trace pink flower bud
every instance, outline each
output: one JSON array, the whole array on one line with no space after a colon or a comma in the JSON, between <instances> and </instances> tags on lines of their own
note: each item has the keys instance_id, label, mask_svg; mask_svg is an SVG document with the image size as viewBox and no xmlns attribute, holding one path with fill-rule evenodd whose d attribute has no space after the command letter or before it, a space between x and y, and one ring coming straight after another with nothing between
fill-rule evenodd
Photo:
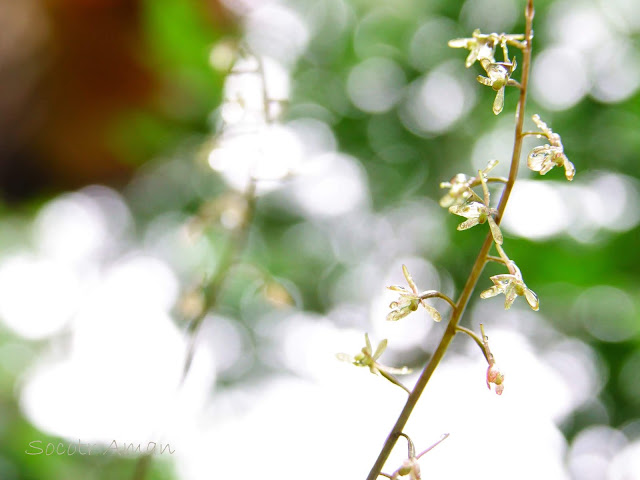
<instances>
[{"instance_id":1,"label":"pink flower bud","mask_svg":"<svg viewBox=\"0 0 640 480\"><path fill-rule=\"evenodd\" d=\"M496 394L501 395L504 389L504 384L503 386L504 379L504 375L496 364L492 363L488 367L486 376L487 386L490 390L491 386L489 385L492 383L496 385L495 390Z\"/></svg>"}]
</instances>

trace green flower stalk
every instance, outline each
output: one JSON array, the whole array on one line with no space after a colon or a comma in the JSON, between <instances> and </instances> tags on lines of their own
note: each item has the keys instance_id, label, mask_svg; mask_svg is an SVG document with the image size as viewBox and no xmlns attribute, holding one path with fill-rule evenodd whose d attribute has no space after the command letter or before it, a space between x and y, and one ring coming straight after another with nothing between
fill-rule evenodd
<instances>
[{"instance_id":1,"label":"green flower stalk","mask_svg":"<svg viewBox=\"0 0 640 480\"><path fill-rule=\"evenodd\" d=\"M400 297L391 304L387 319L397 321L417 310L421 304L438 321L437 310L427 308L424 299L436 296L447 300L452 308L451 316L440 341L421 373L366 479L376 480L380 474L393 479L408 475L413 479L420 479L420 474L416 456L411 452L401 467L392 474L381 474L382 469L398 438L407 434L403 431L414 408L457 333L463 332L470 336L481 350L488 364L485 377L486 386L500 396L504 390L505 375L496 362L481 324L481 336L459 324L487 262L492 261L503 265L508 272L489 277L494 284L479 295L483 299L505 294L504 308L509 310L518 296L522 296L535 312L539 309L538 297L525 283L519 268L506 254L503 245L505 241L500 225L517 178L524 139L527 135L546 137L548 144L534 148L528 156L527 166L543 175L556 166L563 167L568 180L572 180L576 169L567 158L560 138L537 115L532 119L540 131L530 132L523 131L533 43L533 0L526 0L524 34L483 34L477 29L471 37L451 40L448 46L470 50L464 64L468 68L478 61L487 76L478 76L479 82L492 88L497 94L492 107L494 115L503 112L506 86L514 86L520 91L515 114L515 133L508 178L488 178L488 173L498 161L492 160L485 169L472 176L460 173L440 186L449 190L440 200L440 205L452 213L467 218L457 228L462 231L484 223L489 223L489 229L463 288L455 302L438 292L430 291L420 293L403 265L403 271L410 287L388 287L400 293ZM489 182L504 183L497 207L490 206ZM515 47L522 52L519 82L512 77L516 72L516 58L509 56L509 47ZM498 46L502 51L502 61L496 61L495 53ZM498 250L499 256L489 255L492 248ZM473 190L479 185L482 189L482 194Z\"/></svg>"}]
</instances>

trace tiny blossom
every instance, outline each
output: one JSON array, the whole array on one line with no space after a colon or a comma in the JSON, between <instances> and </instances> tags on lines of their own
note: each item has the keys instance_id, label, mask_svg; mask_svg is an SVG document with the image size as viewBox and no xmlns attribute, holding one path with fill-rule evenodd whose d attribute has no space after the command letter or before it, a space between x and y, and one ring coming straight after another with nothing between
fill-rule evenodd
<instances>
[{"instance_id":1,"label":"tiny blossom","mask_svg":"<svg viewBox=\"0 0 640 480\"><path fill-rule=\"evenodd\" d=\"M544 175L550 171L554 166L564 167L566 177L569 181L573 180L575 173L575 167L568 159L564 153L563 146L559 135L553 132L541 118L537 114L533 116L533 120L541 131L548 139L550 143L542 146L535 147L528 156L527 164L530 169Z\"/></svg>"},{"instance_id":2,"label":"tiny blossom","mask_svg":"<svg viewBox=\"0 0 640 480\"><path fill-rule=\"evenodd\" d=\"M339 360L347 362L359 367L367 367L372 374L381 375L390 381L404 388L394 377L389 374L406 374L411 373L411 369L406 367L398 368L389 367L382 364L377 361L387 348L387 340L383 339L377 347L374 354L367 332L365 334L365 345L360 352L353 357L344 353L339 353L335 355Z\"/></svg>"},{"instance_id":3,"label":"tiny blossom","mask_svg":"<svg viewBox=\"0 0 640 480\"><path fill-rule=\"evenodd\" d=\"M483 325L480 323L480 328L482 335L482 348L488 363L488 366L486 374L486 380L487 388L491 391L491 384L495 384L495 390L496 394L501 395L504 390L504 375L496 364L495 358L491 352L488 337L485 335Z\"/></svg>"},{"instance_id":4,"label":"tiny blossom","mask_svg":"<svg viewBox=\"0 0 640 480\"><path fill-rule=\"evenodd\" d=\"M349 362L358 367L368 367L372 373L377 374L378 372L378 367L377 360L385 350L387 346L387 340L383 339L376 349L375 353L373 353L372 347L367 333L365 333L365 347L362 348L360 353L357 354L353 357L343 353L337 354L338 359Z\"/></svg>"},{"instance_id":5,"label":"tiny blossom","mask_svg":"<svg viewBox=\"0 0 640 480\"><path fill-rule=\"evenodd\" d=\"M505 293L505 309L509 309L517 296L524 296L530 307L536 312L539 308L539 302L535 293L527 287L523 280L520 272L512 261L512 264L515 274L501 274L490 277L494 284L492 287L482 292L480 297L484 299L493 297L501 293Z\"/></svg>"},{"instance_id":6,"label":"tiny blossom","mask_svg":"<svg viewBox=\"0 0 640 480\"><path fill-rule=\"evenodd\" d=\"M440 188L447 188L450 190L440 200L440 206L447 208L453 205L460 205L465 203L474 195L470 190L472 186L477 185L478 177L470 177L464 174L460 173L452 178L449 182L441 182ZM485 175L498 164L498 160L491 160L481 174L487 176Z\"/></svg>"},{"instance_id":7,"label":"tiny blossom","mask_svg":"<svg viewBox=\"0 0 640 480\"><path fill-rule=\"evenodd\" d=\"M495 62L494 57L497 37L496 34L481 34L480 30L476 29L472 34L472 38L462 38L450 40L448 43L449 47L456 48L464 48L470 50L470 52L466 60L465 64L468 69L476 60L489 59L492 63Z\"/></svg>"},{"instance_id":8,"label":"tiny blossom","mask_svg":"<svg viewBox=\"0 0 640 480\"><path fill-rule=\"evenodd\" d=\"M502 111L504 104L505 87L508 85L518 85L515 81L510 78L517 66L515 58L510 62L492 62L486 58L480 61L489 78L479 75L476 79L484 85L489 86L497 93L493 105L493 112L497 115Z\"/></svg>"},{"instance_id":9,"label":"tiny blossom","mask_svg":"<svg viewBox=\"0 0 640 480\"><path fill-rule=\"evenodd\" d=\"M420 467L415 457L413 458L408 458L404 460L402 465L397 471L394 477L409 475L410 480L421 480ZM394 476L391 477L393 480Z\"/></svg>"},{"instance_id":10,"label":"tiny blossom","mask_svg":"<svg viewBox=\"0 0 640 480\"><path fill-rule=\"evenodd\" d=\"M499 227L492 216L497 214L497 210L490 208L484 204L479 202L472 202L465 205L454 205L449 208L450 212L456 215L462 216L469 219L458 225L457 230L466 230L476 225L488 222L495 242L500 245L503 243L503 237Z\"/></svg>"},{"instance_id":11,"label":"tiny blossom","mask_svg":"<svg viewBox=\"0 0 640 480\"><path fill-rule=\"evenodd\" d=\"M387 315L386 319L389 321L397 321L407 316L418 309L420 303L432 318L437 322L441 321L441 314L433 307L425 302L427 301L419 294L416 285L404 264L402 267L404 276L410 286L411 290L401 286L392 286L386 287L390 290L400 292L398 300L391 302L389 306L392 310Z\"/></svg>"},{"instance_id":12,"label":"tiny blossom","mask_svg":"<svg viewBox=\"0 0 640 480\"><path fill-rule=\"evenodd\" d=\"M490 60L491 63L495 63L494 57L496 48L498 44L502 47L504 58L508 60L508 52L507 45L511 45L523 49L525 45L521 41L525 36L521 34L499 34L495 33L487 34L482 34L480 30L476 29L472 34L472 38L462 38L450 40L447 44L453 48L463 48L471 50L464 64L468 69L476 60L481 61L484 59Z\"/></svg>"},{"instance_id":13,"label":"tiny blossom","mask_svg":"<svg viewBox=\"0 0 640 480\"><path fill-rule=\"evenodd\" d=\"M486 174L497 165L498 160L491 160L485 169L478 172L478 178L482 186L484 197L484 201L474 192L469 188L470 195L479 201L473 201L464 205L453 205L448 209L452 213L469 219L458 225L457 230L464 230L472 227L480 223L488 222L494 239L497 245L503 244L503 236L493 216L498 214L497 210L489 207L490 201L490 194L486 182Z\"/></svg>"},{"instance_id":14,"label":"tiny blossom","mask_svg":"<svg viewBox=\"0 0 640 480\"><path fill-rule=\"evenodd\" d=\"M470 198L472 194L470 190L471 183L474 179L474 177L469 177L465 174L459 173L454 176L449 182L440 182L440 188L448 188L449 190L440 200L440 206L446 208L455 205L463 204Z\"/></svg>"},{"instance_id":15,"label":"tiny blossom","mask_svg":"<svg viewBox=\"0 0 640 480\"><path fill-rule=\"evenodd\" d=\"M392 310L387 315L386 319L390 321L396 321L405 317L417 309L420 303L432 318L435 322L441 322L441 314L432 306L426 303L426 300L421 298L419 294L413 293L404 287L398 286L389 286L388 289L395 291L401 292L399 299L397 301L391 302L389 306Z\"/></svg>"},{"instance_id":16,"label":"tiny blossom","mask_svg":"<svg viewBox=\"0 0 640 480\"><path fill-rule=\"evenodd\" d=\"M409 439L410 438L402 433L400 434L406 437L409 443L409 456L403 460L402 465L397 470L390 474L381 473L380 475L384 476L392 480L396 480L400 477L409 475L409 480L421 480L420 466L418 460L432 449L438 445L450 435L448 433L444 434L438 441L416 456L413 442Z\"/></svg>"},{"instance_id":17,"label":"tiny blossom","mask_svg":"<svg viewBox=\"0 0 640 480\"><path fill-rule=\"evenodd\" d=\"M420 299L417 295L403 287L399 286L389 286L388 289L401 292L398 300L391 302L389 306L392 310L387 315L386 319L390 321L397 321L407 316L418 309L420 303Z\"/></svg>"},{"instance_id":18,"label":"tiny blossom","mask_svg":"<svg viewBox=\"0 0 640 480\"><path fill-rule=\"evenodd\" d=\"M504 375L496 364L492 361L488 367L486 377L487 386L490 390L491 388L490 384L493 383L495 386L495 393L499 395L503 394L504 388Z\"/></svg>"}]
</instances>

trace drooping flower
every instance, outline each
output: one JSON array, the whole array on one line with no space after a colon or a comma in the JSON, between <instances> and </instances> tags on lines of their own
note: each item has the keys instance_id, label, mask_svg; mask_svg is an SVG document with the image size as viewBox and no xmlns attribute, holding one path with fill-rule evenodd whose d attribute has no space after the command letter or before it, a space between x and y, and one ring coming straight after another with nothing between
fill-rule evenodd
<instances>
[{"instance_id":1,"label":"drooping flower","mask_svg":"<svg viewBox=\"0 0 640 480\"><path fill-rule=\"evenodd\" d=\"M494 361L488 367L486 377L487 386L490 390L492 382L495 386L495 393L499 395L503 394L504 388L504 375Z\"/></svg>"},{"instance_id":2,"label":"drooping flower","mask_svg":"<svg viewBox=\"0 0 640 480\"><path fill-rule=\"evenodd\" d=\"M497 93L493 105L493 111L496 116L503 110L505 89L507 85L518 85L515 81L510 78L517 66L515 58L510 62L493 62L488 59L482 59L481 64L489 77L478 75L477 80L484 85L489 86Z\"/></svg>"},{"instance_id":3,"label":"drooping flower","mask_svg":"<svg viewBox=\"0 0 640 480\"><path fill-rule=\"evenodd\" d=\"M486 382L487 386L491 391L491 384L495 384L495 390L496 394L501 395L504 389L504 375L497 365L494 356L491 352L489 344L489 338L485 335L483 324L480 324L480 328L482 335L482 349L488 363L488 366L486 374Z\"/></svg>"},{"instance_id":4,"label":"drooping flower","mask_svg":"<svg viewBox=\"0 0 640 480\"><path fill-rule=\"evenodd\" d=\"M515 273L497 275L490 277L494 284L492 287L482 292L480 297L484 299L493 297L501 293L505 293L505 309L509 309L517 296L524 296L530 307L536 312L539 308L539 302L535 293L527 287L523 280L520 272L512 261L512 266Z\"/></svg>"},{"instance_id":5,"label":"drooping flower","mask_svg":"<svg viewBox=\"0 0 640 480\"><path fill-rule=\"evenodd\" d=\"M527 164L530 169L544 175L550 171L554 166L564 167L566 177L569 181L573 180L575 173L575 167L568 159L564 153L563 146L559 135L555 133L541 119L537 114L533 116L533 120L541 131L544 136L546 136L550 143L542 146L535 147L528 156Z\"/></svg>"}]
</instances>

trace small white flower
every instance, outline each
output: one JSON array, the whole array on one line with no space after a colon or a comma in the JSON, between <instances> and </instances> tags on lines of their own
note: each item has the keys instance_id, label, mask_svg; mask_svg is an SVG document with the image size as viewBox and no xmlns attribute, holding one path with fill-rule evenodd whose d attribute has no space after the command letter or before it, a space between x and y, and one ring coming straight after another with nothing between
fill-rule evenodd
<instances>
[{"instance_id":1,"label":"small white flower","mask_svg":"<svg viewBox=\"0 0 640 480\"><path fill-rule=\"evenodd\" d=\"M420 303L420 299L417 295L403 287L399 286L389 286L388 289L401 292L398 300L391 302L389 306L392 310L387 315L386 319L389 321L397 321L407 316L418 309Z\"/></svg>"},{"instance_id":2,"label":"small white flower","mask_svg":"<svg viewBox=\"0 0 640 480\"><path fill-rule=\"evenodd\" d=\"M386 318L389 321L397 321L407 316L418 309L419 305L422 305L435 322L441 322L441 314L433 307L426 302L426 299L422 298L406 266L404 264L402 267L405 278L411 290L401 286L389 286L388 289L395 291L400 292L400 296L397 301L392 302L389 306L392 310L388 314Z\"/></svg>"},{"instance_id":3,"label":"small white flower","mask_svg":"<svg viewBox=\"0 0 640 480\"><path fill-rule=\"evenodd\" d=\"M449 182L440 182L440 188L448 188L449 190L440 200L440 206L446 208L447 208L453 205L457 205L465 203L472 195L470 190L472 181L474 180L474 177L469 177L465 174L459 173L454 176Z\"/></svg>"},{"instance_id":4,"label":"small white flower","mask_svg":"<svg viewBox=\"0 0 640 480\"><path fill-rule=\"evenodd\" d=\"M466 60L465 65L468 69L476 61L488 60L492 63L496 63L494 56L497 45L501 46L506 59L508 59L508 54L507 45L511 45L521 49L525 47L521 41L525 36L521 34L499 34L495 33L487 34L482 34L480 30L476 29L472 34L472 38L462 38L450 40L447 44L453 48L463 48L471 50Z\"/></svg>"},{"instance_id":5,"label":"small white flower","mask_svg":"<svg viewBox=\"0 0 640 480\"><path fill-rule=\"evenodd\" d=\"M497 93L493 105L493 112L497 115L503 110L505 89L507 85L514 86L519 84L510 78L517 66L515 57L511 62L491 62L488 58L480 61L489 78L479 75L476 79L484 85L489 86Z\"/></svg>"},{"instance_id":6,"label":"small white flower","mask_svg":"<svg viewBox=\"0 0 640 480\"><path fill-rule=\"evenodd\" d=\"M462 216L469 219L458 225L457 229L461 231L471 228L476 225L488 222L495 242L500 246L503 242L503 237L501 231L494 218L494 215L497 214L497 210L490 208L484 204L479 202L472 202L465 205L454 205L449 208L450 212L456 215Z\"/></svg>"},{"instance_id":7,"label":"small white flower","mask_svg":"<svg viewBox=\"0 0 640 480\"><path fill-rule=\"evenodd\" d=\"M520 272L512 262L514 268L515 274L503 274L490 277L494 284L492 287L482 292L480 296L482 299L491 298L501 293L505 293L505 302L504 306L506 310L511 307L517 296L524 296L530 307L536 312L539 308L539 302L535 293L527 287L523 280Z\"/></svg>"},{"instance_id":8,"label":"small white flower","mask_svg":"<svg viewBox=\"0 0 640 480\"><path fill-rule=\"evenodd\" d=\"M568 159L564 153L563 146L559 135L553 132L541 118L537 114L533 116L533 120L541 131L542 135L546 136L550 143L542 146L535 147L528 156L527 164L530 169L544 175L550 171L554 166L564 167L566 177L569 181L573 180L575 173L575 167Z\"/></svg>"},{"instance_id":9,"label":"small white flower","mask_svg":"<svg viewBox=\"0 0 640 480\"><path fill-rule=\"evenodd\" d=\"M387 346L387 340L383 339L377 347L374 354L367 332L365 335L365 345L360 352L353 357L344 353L335 354L338 360L347 362L359 367L367 367L373 375L380 375L392 383L400 387L404 390L410 393L408 389L393 376L395 374L410 374L412 370L406 367L398 368L389 367L378 362L378 358L383 354Z\"/></svg>"},{"instance_id":10,"label":"small white flower","mask_svg":"<svg viewBox=\"0 0 640 480\"><path fill-rule=\"evenodd\" d=\"M476 29L472 34L472 38L462 38L450 40L448 43L449 47L456 48L464 48L470 50L470 52L466 60L465 65L468 69L477 60L487 59L494 63L495 61L494 57L497 37L495 34L481 34L480 30Z\"/></svg>"}]
</instances>

